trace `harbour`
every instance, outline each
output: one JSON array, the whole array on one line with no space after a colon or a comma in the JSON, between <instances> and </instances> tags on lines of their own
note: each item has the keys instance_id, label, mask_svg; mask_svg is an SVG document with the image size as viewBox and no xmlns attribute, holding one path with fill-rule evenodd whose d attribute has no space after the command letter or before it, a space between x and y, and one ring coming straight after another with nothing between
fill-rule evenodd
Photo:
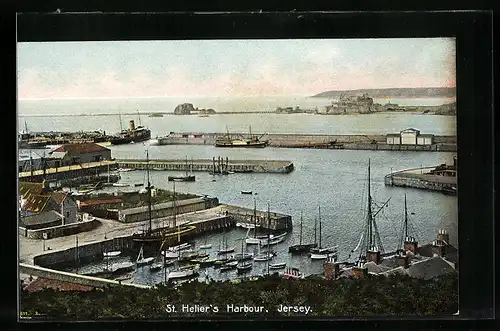
<instances>
[{"instance_id":1,"label":"harbour","mask_svg":"<svg viewBox=\"0 0 500 331\"><path fill-rule=\"evenodd\" d=\"M437 228L446 228L456 236L452 229L454 225L454 197L422 190L408 191L403 188L385 185L386 174L393 172L394 153L398 153L398 164L402 169L414 167L415 163L421 163L429 169L431 164L452 163L454 153L431 153L417 154L416 160L413 152L358 151L309 149L299 150L268 147L260 150L247 149L244 154L250 159L267 155L275 159L286 159L295 160L293 174L284 186L280 173L237 173L226 176L215 176L209 172L197 172L196 182L176 182L176 191L216 197L223 203L215 208L179 215L178 219L186 218L204 220L220 217L227 210L232 210L232 219L227 227L186 239L195 248L209 244L212 248L206 251L213 258L224 240L234 245L236 254L240 252L239 239L250 235L248 229L241 226L241 222L251 226L254 206L258 206L258 213L264 220L266 216L265 206L269 201L272 212L280 212L290 216L292 228L280 230L287 233L283 241L272 247L274 254L271 265L285 263L286 267L296 267L307 275L322 274L324 270L322 259L313 263L308 256L289 254L288 247L298 243L299 214L305 214L303 235L310 243L314 230L314 221L318 205L322 207L324 245L338 246L339 258L346 259L356 242L356 236L363 210L339 200L332 203L331 194L340 194L347 199L359 200L366 189L363 184L363 163L370 158L373 165L373 188L378 201L390 197L391 201L384 211L389 216L379 221L381 236L388 247L396 248L398 235L392 230L398 222L397 216L402 204L401 195L406 191L413 203L412 208L419 219L413 224L422 242L431 241ZM75 235L44 240L32 240L21 237L21 246L34 251L26 254L24 262L39 255L37 263L54 266L70 272L91 273L103 268L106 263L100 257L103 251L124 250L118 261L135 261L138 247L131 242L130 235L144 228L146 222L120 224L124 230L120 230L115 221L99 219L100 225L97 229L77 234L81 251L81 266L65 266L64 260L56 259L51 262L44 261L43 255L60 254L70 258L75 256ZM205 146L177 146L171 156L178 159L179 170L149 171L152 184L163 189L172 190L166 179L168 176L185 170L185 155L192 156L193 160L200 159L213 147ZM236 268L223 272L216 268L203 268L199 274L200 279L224 280L266 274L266 261L254 262L254 266L248 273L240 274ZM150 272L148 265L134 269L125 282L151 285L165 280L164 271ZM111 148L116 159L140 159L145 147L141 145L124 145ZM354 192L340 191L326 192L315 190L326 180L336 185L331 188L352 185L354 177L358 189ZM119 182L144 182L147 171L143 170L121 172ZM164 149L151 146L149 150L153 159L161 159ZM223 153L220 160L231 159L242 152L230 149ZM258 255L258 247L245 245L243 253ZM87 249L90 255L85 259L84 249L85 245L97 245L95 249ZM167 219L154 220L153 227L162 227ZM41 241L50 248L50 252L40 252ZM350 176L349 184L342 184L343 173ZM438 209L441 216L437 219L432 216ZM448 204L450 209L443 215L443 207ZM297 194L296 187L302 187L303 192ZM429 204L429 199L441 202ZM101 242L113 242L103 247ZM214 158L204 160L213 164ZM292 195L295 203L288 203ZM241 193L251 191L250 196ZM314 174L322 174L321 179ZM305 187L299 183L309 183ZM358 169L352 164L359 164Z\"/></svg>"}]
</instances>

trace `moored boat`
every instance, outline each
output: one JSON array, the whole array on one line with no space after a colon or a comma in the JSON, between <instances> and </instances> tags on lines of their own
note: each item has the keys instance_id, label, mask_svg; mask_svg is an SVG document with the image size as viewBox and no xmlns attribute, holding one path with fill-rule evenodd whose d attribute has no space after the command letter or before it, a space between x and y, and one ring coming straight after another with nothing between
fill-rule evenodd
<instances>
[{"instance_id":1,"label":"moored boat","mask_svg":"<svg viewBox=\"0 0 500 331\"><path fill-rule=\"evenodd\" d=\"M219 249L217 253L218 254L225 254L230 253L235 251L235 248L233 247L225 247L220 249Z\"/></svg>"},{"instance_id":2,"label":"moored boat","mask_svg":"<svg viewBox=\"0 0 500 331\"><path fill-rule=\"evenodd\" d=\"M220 272L222 272L232 270L236 268L238 264L238 261L229 261L231 262L224 263L220 268Z\"/></svg>"},{"instance_id":3,"label":"moored boat","mask_svg":"<svg viewBox=\"0 0 500 331\"><path fill-rule=\"evenodd\" d=\"M250 262L242 262L236 266L238 273L244 273L250 271L253 266L254 265Z\"/></svg>"},{"instance_id":4,"label":"moored boat","mask_svg":"<svg viewBox=\"0 0 500 331\"><path fill-rule=\"evenodd\" d=\"M105 257L115 257L120 255L121 253L121 251L112 251L108 252L104 252L103 255Z\"/></svg>"},{"instance_id":5,"label":"moored boat","mask_svg":"<svg viewBox=\"0 0 500 331\"><path fill-rule=\"evenodd\" d=\"M277 269L281 269L286 267L286 262L282 262L284 263L279 263L271 264L270 263L269 268L274 270Z\"/></svg>"},{"instance_id":6,"label":"moored boat","mask_svg":"<svg viewBox=\"0 0 500 331\"><path fill-rule=\"evenodd\" d=\"M136 264L138 267L141 266L153 263L155 259L154 257L149 257L145 258L143 252L143 248L142 245L136 260Z\"/></svg>"}]
</instances>

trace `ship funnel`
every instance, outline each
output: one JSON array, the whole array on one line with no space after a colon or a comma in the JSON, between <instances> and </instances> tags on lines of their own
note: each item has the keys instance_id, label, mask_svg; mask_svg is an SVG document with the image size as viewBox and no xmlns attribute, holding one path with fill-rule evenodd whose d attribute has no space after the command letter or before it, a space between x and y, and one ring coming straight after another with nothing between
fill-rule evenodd
<instances>
[{"instance_id":1,"label":"ship funnel","mask_svg":"<svg viewBox=\"0 0 500 331\"><path fill-rule=\"evenodd\" d=\"M130 120L130 124L129 126L131 131L135 130L135 125L134 120Z\"/></svg>"}]
</instances>

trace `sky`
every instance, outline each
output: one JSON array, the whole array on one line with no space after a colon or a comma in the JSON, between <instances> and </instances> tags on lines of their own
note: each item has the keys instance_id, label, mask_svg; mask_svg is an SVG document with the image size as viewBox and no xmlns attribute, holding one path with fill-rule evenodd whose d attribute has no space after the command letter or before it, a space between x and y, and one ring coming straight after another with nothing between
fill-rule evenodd
<instances>
[{"instance_id":1,"label":"sky","mask_svg":"<svg viewBox=\"0 0 500 331\"><path fill-rule=\"evenodd\" d=\"M451 38L428 38L424 39L334 39L244 40L130 41L18 43L17 53L18 83L18 99L24 99L177 97L190 96L197 97L308 96L330 90L364 89L368 88L455 87L455 40Z\"/></svg>"}]
</instances>

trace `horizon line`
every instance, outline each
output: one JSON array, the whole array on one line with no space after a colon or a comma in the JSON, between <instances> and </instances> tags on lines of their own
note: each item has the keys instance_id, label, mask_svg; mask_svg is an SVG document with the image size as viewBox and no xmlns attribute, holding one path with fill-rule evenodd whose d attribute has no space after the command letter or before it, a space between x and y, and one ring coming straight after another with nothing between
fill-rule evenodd
<instances>
[{"instance_id":1,"label":"horizon line","mask_svg":"<svg viewBox=\"0 0 500 331\"><path fill-rule=\"evenodd\" d=\"M164 98L216 98L245 97L249 98L268 97L311 97L322 93L367 90L379 90L402 89L436 89L440 88L451 89L456 89L456 86L451 87L447 86L431 86L429 87L394 87L372 88L343 89L329 90L306 95L300 94L284 94L262 95L249 95L245 96L237 95L172 95L169 96L165 95L141 96L90 96L68 97L33 97L17 98L18 101L56 100L89 100L93 99L97 100L108 99L141 99Z\"/></svg>"}]
</instances>

